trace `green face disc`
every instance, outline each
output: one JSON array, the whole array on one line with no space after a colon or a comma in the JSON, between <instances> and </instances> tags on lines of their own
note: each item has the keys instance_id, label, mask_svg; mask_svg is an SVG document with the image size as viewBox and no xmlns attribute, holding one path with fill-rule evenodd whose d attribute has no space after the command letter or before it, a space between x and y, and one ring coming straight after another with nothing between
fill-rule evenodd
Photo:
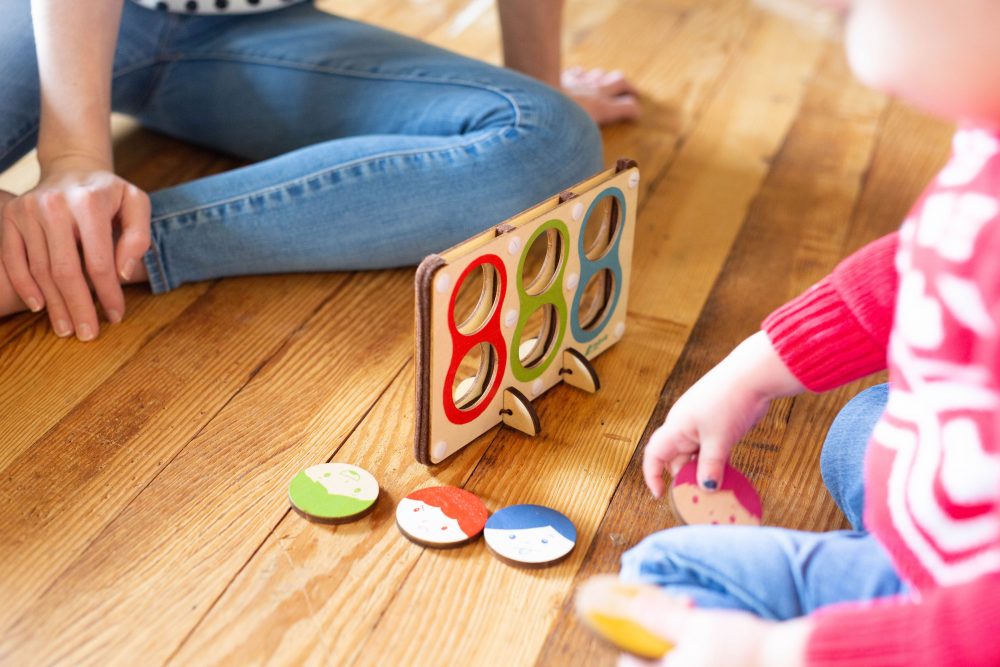
<instances>
[{"instance_id":1,"label":"green face disc","mask_svg":"<svg viewBox=\"0 0 1000 667\"><path fill-rule=\"evenodd\" d=\"M342 463L325 463L312 466L298 473L289 484L289 498L294 508L308 519L323 522L345 522L359 518L372 509L379 495L379 484L371 474L358 466Z\"/></svg>"}]
</instances>

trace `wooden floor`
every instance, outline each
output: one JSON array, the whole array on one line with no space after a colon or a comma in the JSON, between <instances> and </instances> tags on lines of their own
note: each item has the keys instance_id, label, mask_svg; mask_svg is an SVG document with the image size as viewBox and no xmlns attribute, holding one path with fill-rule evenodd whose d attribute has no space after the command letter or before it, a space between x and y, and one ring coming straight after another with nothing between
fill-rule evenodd
<instances>
[{"instance_id":1,"label":"wooden floor","mask_svg":"<svg viewBox=\"0 0 1000 667\"><path fill-rule=\"evenodd\" d=\"M670 512L643 489L638 465L642 444L677 396L781 303L823 276L847 253L895 227L946 153L950 130L853 83L837 41L796 27L739 0L569 0L565 43L569 63L623 68L645 95L643 121L605 131L606 153L637 158L643 174L628 330L623 342L595 361L605 387L594 397L559 386L537 402L545 433L532 441L510 430L494 430L446 464L429 469L413 461L412 271L231 279L187 286L155 299L141 288L128 289L129 316L90 345L56 339L37 315L0 320L0 663L7 665L172 664L501 665L610 665L615 654L583 633L571 613L571 592L589 574L616 570L621 553L651 531L674 525ZM566 512L580 532L573 556L555 568L537 571L516 570L491 557L481 542L453 551L424 550L401 538L393 522L394 504L409 491L430 484L458 484L482 496L492 511L520 501L547 504ZM736 451L735 459L761 489L769 524L809 529L837 528L843 521L822 489L815 461L825 428L859 383L832 393L780 402ZM498 59L492 0L334 0L325 6L480 57ZM310 464L330 460L359 463L380 478L384 493L373 515L336 529L310 524L289 510L285 489L292 474ZM152 189L234 166L230 160L125 127L118 148L120 170L140 186ZM0 187L30 185L32 166L24 163L0 178Z\"/></svg>"}]
</instances>

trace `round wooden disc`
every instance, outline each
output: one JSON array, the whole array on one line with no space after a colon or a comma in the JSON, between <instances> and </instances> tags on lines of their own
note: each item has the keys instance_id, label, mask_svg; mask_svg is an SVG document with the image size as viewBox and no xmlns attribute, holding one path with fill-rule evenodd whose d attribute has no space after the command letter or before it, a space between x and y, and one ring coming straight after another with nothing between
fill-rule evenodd
<instances>
[{"instance_id":1,"label":"round wooden disc","mask_svg":"<svg viewBox=\"0 0 1000 667\"><path fill-rule=\"evenodd\" d=\"M312 466L298 473L289 483L289 498L293 508L310 520L329 523L339 523L355 520L367 514L374 506L379 494L379 483L369 472L355 465L343 463L325 463Z\"/></svg>"},{"instance_id":2,"label":"round wooden disc","mask_svg":"<svg viewBox=\"0 0 1000 667\"><path fill-rule=\"evenodd\" d=\"M672 482L670 496L675 514L680 521L686 524L740 525L761 525L762 508L760 499L754 487L744 475L730 465L726 464L723 485L713 492L706 491L698 485L696 476L697 460L692 460L682 468Z\"/></svg>"},{"instance_id":3,"label":"round wooden disc","mask_svg":"<svg viewBox=\"0 0 1000 667\"><path fill-rule=\"evenodd\" d=\"M522 567L543 567L555 564L567 557L574 548L577 537L575 526L566 516L550 508L537 505L523 504L506 507L490 517L485 526L484 535L487 546L496 557L509 564Z\"/></svg>"},{"instance_id":4,"label":"round wooden disc","mask_svg":"<svg viewBox=\"0 0 1000 667\"><path fill-rule=\"evenodd\" d=\"M477 538L484 528L490 513L484 503L472 492L453 486L439 486L420 489L409 494L401 500L396 509L396 523L402 534L412 541L423 546L442 548L461 546Z\"/></svg>"}]
</instances>

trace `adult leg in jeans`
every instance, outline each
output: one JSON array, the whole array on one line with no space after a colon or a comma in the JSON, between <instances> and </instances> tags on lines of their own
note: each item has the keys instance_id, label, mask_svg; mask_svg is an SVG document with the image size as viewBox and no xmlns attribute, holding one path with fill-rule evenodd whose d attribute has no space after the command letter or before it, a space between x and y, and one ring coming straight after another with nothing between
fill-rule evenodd
<instances>
[{"instance_id":1,"label":"adult leg in jeans","mask_svg":"<svg viewBox=\"0 0 1000 667\"><path fill-rule=\"evenodd\" d=\"M144 124L178 137L257 161L254 165L153 193L153 247L146 259L153 291L163 291L188 281L244 273L369 269L410 264L482 230L593 173L601 167L600 136L584 111L555 90L514 72L490 66L372 26L326 14L307 3L269 14L226 17L172 17L177 25L163 51L169 59L148 100L136 113Z\"/></svg>"},{"instance_id":2,"label":"adult leg in jeans","mask_svg":"<svg viewBox=\"0 0 1000 667\"><path fill-rule=\"evenodd\" d=\"M622 560L622 579L656 584L673 593L691 598L700 607L744 610L771 620L787 620L838 602L866 600L906 593L907 589L879 543L870 535L860 530L817 533L784 529L729 526L686 526L656 533L625 554ZM863 499L863 459L868 439L885 403L885 386L863 392L845 407L831 426L822 455L823 475L835 500L859 528Z\"/></svg>"},{"instance_id":3,"label":"adult leg in jeans","mask_svg":"<svg viewBox=\"0 0 1000 667\"><path fill-rule=\"evenodd\" d=\"M480 63L383 30L319 12L308 4L260 15L217 17L166 15L125 3L113 89L115 109L138 117L144 124L181 138L260 162L248 167L153 193L153 247L145 258L153 291L163 291L186 281L245 273L375 268L408 264L489 226L590 174L601 166L599 133L579 108L556 91L519 74ZM18 90L0 106L0 167L8 166L33 146L37 136L38 94L27 0L18 0L3 49L17 58L5 61L4 90Z\"/></svg>"},{"instance_id":4,"label":"adult leg in jeans","mask_svg":"<svg viewBox=\"0 0 1000 667\"><path fill-rule=\"evenodd\" d=\"M4 171L36 146L40 116L40 92L29 0L12 0L4 5L4 15L0 27L0 89L3 93L0 97L0 171ZM143 11L130 6L123 17L113 66L112 106L116 111L139 108L151 88L157 69L160 45L169 27L168 17L160 13Z\"/></svg>"}]
</instances>

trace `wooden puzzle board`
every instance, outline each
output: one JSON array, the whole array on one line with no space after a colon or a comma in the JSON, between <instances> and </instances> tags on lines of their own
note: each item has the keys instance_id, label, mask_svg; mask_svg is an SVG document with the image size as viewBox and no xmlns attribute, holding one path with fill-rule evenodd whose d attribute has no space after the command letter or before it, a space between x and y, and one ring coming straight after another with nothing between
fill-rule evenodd
<instances>
[{"instance_id":1,"label":"wooden puzzle board","mask_svg":"<svg viewBox=\"0 0 1000 667\"><path fill-rule=\"evenodd\" d=\"M535 207L444 252L424 259L416 273L417 324L417 413L414 454L425 464L439 463L502 421L505 389L513 388L532 401L562 380L563 352L572 347L591 360L619 340L624 335L634 235L639 173L633 161L621 160L615 168L606 170Z\"/></svg>"}]
</instances>

